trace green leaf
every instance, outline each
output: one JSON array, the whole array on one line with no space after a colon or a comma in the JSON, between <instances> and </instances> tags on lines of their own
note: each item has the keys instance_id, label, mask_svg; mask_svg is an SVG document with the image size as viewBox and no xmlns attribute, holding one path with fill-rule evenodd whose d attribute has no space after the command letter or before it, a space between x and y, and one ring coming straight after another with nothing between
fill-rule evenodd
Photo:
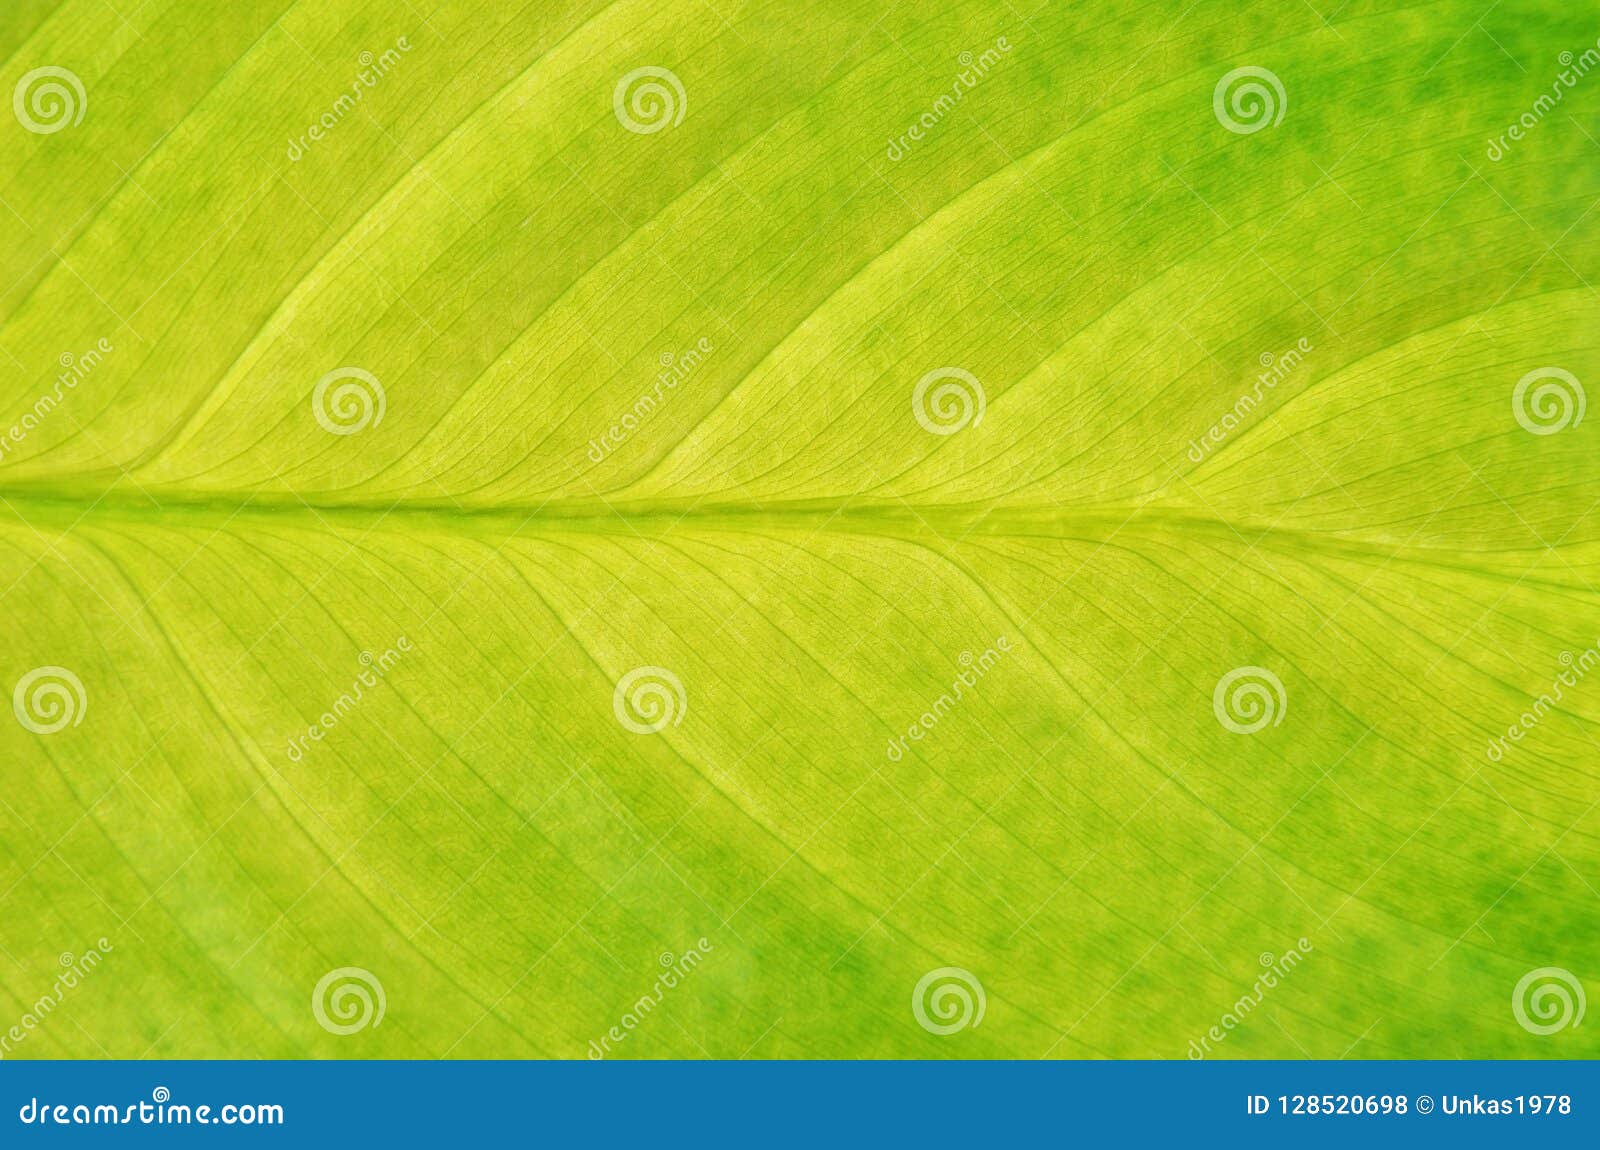
<instances>
[{"instance_id":1,"label":"green leaf","mask_svg":"<svg viewBox=\"0 0 1600 1150\"><path fill-rule=\"evenodd\" d=\"M1586 1057L1600 1052L1579 1005L1600 983L1600 520L1593 389L1600 243L1600 55L1578 5L1153 6L582 4L267 2L33 3L0 12L0 333L0 588L10 625L1 668L16 719L0 726L0 1053L13 1057Z\"/></svg>"}]
</instances>

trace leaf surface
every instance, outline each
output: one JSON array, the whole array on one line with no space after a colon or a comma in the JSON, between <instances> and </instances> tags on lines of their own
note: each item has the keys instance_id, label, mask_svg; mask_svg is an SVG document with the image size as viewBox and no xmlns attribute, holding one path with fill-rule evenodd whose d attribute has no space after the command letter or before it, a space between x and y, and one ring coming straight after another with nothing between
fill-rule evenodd
<instances>
[{"instance_id":1,"label":"leaf surface","mask_svg":"<svg viewBox=\"0 0 1600 1150\"><path fill-rule=\"evenodd\" d=\"M1600 78L1558 79L1595 39L1575 6L1359 3L1322 17L1306 5L913 5L503 4L153 0L124 15L96 3L13 3L0 14L0 91L51 65L82 81L83 119L47 133L0 121L0 429L0 587L11 623L3 685L60 667L82 687L63 729L0 723L0 1007L19 1020L102 937L104 962L5 1053L19 1057L588 1057L687 1057L1187 1057L1210 1031L1217 1057L1593 1057L1593 1026L1534 1034L1511 1005L1524 974L1548 966L1600 988L1600 676L1597 423L1516 388L1599 380ZM324 974L351 966L383 987L382 1020L340 1035L309 1006ZM950 1035L917 1023L919 979L950 966L982 987L984 1014ZM1212 102L1221 78L1248 65L1281 82L1278 122L1232 132ZM669 70L680 121L630 131L617 85L641 66ZM1213 698L1235 668L1268 670L1280 689L1262 726ZM1554 84L1563 95L1496 158L1489 150ZM618 703L618 684L642 667L666 693Z\"/></svg>"}]
</instances>

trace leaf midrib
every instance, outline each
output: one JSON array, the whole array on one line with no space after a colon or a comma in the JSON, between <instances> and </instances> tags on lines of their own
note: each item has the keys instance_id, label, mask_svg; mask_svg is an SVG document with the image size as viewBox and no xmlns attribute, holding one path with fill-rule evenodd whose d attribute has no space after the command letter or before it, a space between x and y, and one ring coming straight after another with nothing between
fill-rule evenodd
<instances>
[{"instance_id":1,"label":"leaf midrib","mask_svg":"<svg viewBox=\"0 0 1600 1150\"><path fill-rule=\"evenodd\" d=\"M624 501L561 499L464 505L448 500L338 499L281 492L143 490L120 486L93 492L20 485L0 488L0 505L28 527L67 531L81 523L112 521L135 528L191 526L215 530L227 525L284 526L336 535L392 528L447 535L504 537L526 531L652 539L680 527L736 533L783 532L955 544L970 536L1105 545L1153 535L1200 540L1241 548L1263 547L1278 554L1318 554L1367 561L1410 562L1486 575L1499 575L1482 551L1288 526L1269 520L1225 519L1202 508L1151 500L1137 504L924 504L854 497L766 502L715 503L699 499Z\"/></svg>"}]
</instances>

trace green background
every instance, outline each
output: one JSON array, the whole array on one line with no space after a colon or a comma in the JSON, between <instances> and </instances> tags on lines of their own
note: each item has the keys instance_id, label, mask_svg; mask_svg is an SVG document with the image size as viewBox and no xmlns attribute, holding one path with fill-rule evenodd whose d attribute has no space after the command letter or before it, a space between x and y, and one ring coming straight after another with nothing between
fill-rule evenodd
<instances>
[{"instance_id":1,"label":"green background","mask_svg":"<svg viewBox=\"0 0 1600 1150\"><path fill-rule=\"evenodd\" d=\"M0 460L1 686L42 665L70 668L86 691L79 723L49 736L0 721L0 1031L52 986L60 953L115 948L8 1057L580 1057L700 937L709 957L616 1047L621 1057L1180 1057L1301 937L1312 951L1214 1051L1218 1057L1586 1057L1600 1052L1598 1020L1542 1037L1517 1025L1511 992L1529 969L1554 965L1600 987L1600 676L1581 684L1497 763L1484 750L1600 633L1599 413L1548 436L1526 432L1511 407L1517 380L1548 366L1600 381L1600 70L1583 77L1496 162L1485 151L1600 34L1592 13L1572 3L870 3L13 0L0 8L0 98L39 66L70 68L85 88L82 122L37 135L0 107L0 427L14 424L98 340L115 348ZM382 1024L340 1037L318 1025L309 998L326 971L368 969L387 995ZM939 1037L912 1016L917 979L944 965L969 970L987 994L982 1023ZM672 669L686 691L678 724L638 736L613 715L617 679L640 664ZM385 415L355 435L329 435L312 412L317 380L352 365L382 380ZM911 410L917 380L952 365L982 381L983 419L949 436L925 432ZM1276 725L1236 735L1212 713L1217 679L1247 664L1272 669L1286 692ZM1212 90L1235 67L1268 68L1283 84L1282 121L1242 135L1218 123ZM640 135L613 112L617 80L650 65L682 81L682 122ZM402 634L414 649L299 762L285 748ZM699 340L715 349L599 464L587 448ZM885 750L1000 635L1012 649L898 761ZM1312 348L1200 464L1188 450L1298 340ZM288 148L401 36L411 48L296 160ZM897 160L888 150L1000 36L1010 49Z\"/></svg>"}]
</instances>

